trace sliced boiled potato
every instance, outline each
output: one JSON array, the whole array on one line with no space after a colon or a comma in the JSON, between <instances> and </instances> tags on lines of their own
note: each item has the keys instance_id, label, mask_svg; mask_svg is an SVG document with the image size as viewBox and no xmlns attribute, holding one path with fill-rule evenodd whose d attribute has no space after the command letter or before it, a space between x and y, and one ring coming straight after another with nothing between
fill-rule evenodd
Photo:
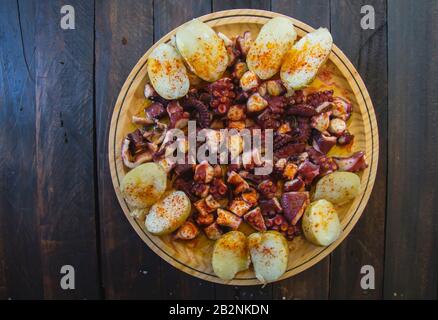
<instances>
[{"instance_id":1,"label":"sliced boiled potato","mask_svg":"<svg viewBox=\"0 0 438 320\"><path fill-rule=\"evenodd\" d=\"M303 232L307 240L308 240L314 244L322 246L328 246L338 238L341 232L341 227L338 215L332 203L326 200L322 199L311 203L306 210L303 217L302 224Z\"/></svg>"},{"instance_id":2,"label":"sliced boiled potato","mask_svg":"<svg viewBox=\"0 0 438 320\"><path fill-rule=\"evenodd\" d=\"M255 73L260 79L269 79L279 71L285 55L288 50L292 47L297 35L293 24L290 19L283 17L275 17L265 24L261 29L254 43L252 44L248 53L246 61L249 69Z\"/></svg>"},{"instance_id":3,"label":"sliced boiled potato","mask_svg":"<svg viewBox=\"0 0 438 320\"><path fill-rule=\"evenodd\" d=\"M149 77L152 85L158 94L164 98L169 100L181 98L186 95L189 89L190 83L186 68L184 64L181 56L173 46L163 43L156 47L149 56L147 67Z\"/></svg>"},{"instance_id":4,"label":"sliced boiled potato","mask_svg":"<svg viewBox=\"0 0 438 320\"><path fill-rule=\"evenodd\" d=\"M231 280L239 272L248 269L250 262L246 235L239 231L230 231L217 240L214 246L212 258L212 266L215 273L219 278L226 280Z\"/></svg>"},{"instance_id":5,"label":"sliced boiled potato","mask_svg":"<svg viewBox=\"0 0 438 320\"><path fill-rule=\"evenodd\" d=\"M330 32L325 28L320 28L310 33L309 33L302 38L287 52L282 65L280 75L283 82L286 87L294 90L299 89L309 84L315 77L319 69L324 63L328 57L332 47L333 41Z\"/></svg>"},{"instance_id":6,"label":"sliced boiled potato","mask_svg":"<svg viewBox=\"0 0 438 320\"><path fill-rule=\"evenodd\" d=\"M162 170L160 166L151 162L149 163L141 164L127 173L123 179L120 187L121 192L131 209L144 209L149 207L159 200L166 188L167 180L166 174L164 170Z\"/></svg>"},{"instance_id":7,"label":"sliced boiled potato","mask_svg":"<svg viewBox=\"0 0 438 320\"><path fill-rule=\"evenodd\" d=\"M219 79L227 68L228 62L228 57L226 48L223 40L206 24L196 19L194 19L183 26L176 32L176 42L177 48L190 68L197 76L206 81L212 82Z\"/></svg>"},{"instance_id":8,"label":"sliced boiled potato","mask_svg":"<svg viewBox=\"0 0 438 320\"><path fill-rule=\"evenodd\" d=\"M163 235L171 233L177 229L186 221L190 214L191 210L191 202L185 193L181 191L174 191L164 198L152 206L146 218L145 223L146 229L151 233L157 235Z\"/></svg>"},{"instance_id":9,"label":"sliced boiled potato","mask_svg":"<svg viewBox=\"0 0 438 320\"><path fill-rule=\"evenodd\" d=\"M266 231L268 232L254 233L248 237L248 245L252 261L257 279L263 283L271 282L280 278L285 272L287 267L289 250L287 242L283 235L276 231Z\"/></svg>"},{"instance_id":10,"label":"sliced boiled potato","mask_svg":"<svg viewBox=\"0 0 438 320\"><path fill-rule=\"evenodd\" d=\"M356 174L349 172L336 171L327 175L322 178L317 182L313 200L325 199L335 204L340 205L345 203L355 198L359 194L360 188L360 178Z\"/></svg>"}]
</instances>

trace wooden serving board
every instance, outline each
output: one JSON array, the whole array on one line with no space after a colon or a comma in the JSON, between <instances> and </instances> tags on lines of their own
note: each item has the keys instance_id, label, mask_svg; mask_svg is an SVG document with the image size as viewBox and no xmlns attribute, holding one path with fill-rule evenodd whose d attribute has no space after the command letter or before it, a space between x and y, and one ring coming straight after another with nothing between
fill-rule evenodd
<instances>
[{"instance_id":1,"label":"wooden serving board","mask_svg":"<svg viewBox=\"0 0 438 320\"><path fill-rule=\"evenodd\" d=\"M367 156L369 167L361 173L361 193L354 201L338 209L343 230L338 240L327 247L314 246L302 237L298 237L289 242L290 253L287 271L280 280L290 277L309 268L324 258L342 242L352 229L360 217L370 196L375 180L378 161L378 130L372 103L367 90L359 74L341 50L334 45L328 61L321 69L317 77L306 90L310 91L318 89L333 89L336 95L349 99L353 104L353 113L348 123L348 128L355 136L354 145L347 150L334 147L330 153L334 155L345 155L363 149ZM136 232L155 253L178 269L197 277L214 282L232 285L255 285L260 283L255 277L252 269L239 273L230 281L223 281L214 274L211 266L212 242L203 235L192 241L172 241L169 236L161 237L153 236L145 230L143 222L135 219L129 214L130 210L120 192L120 184L127 171L122 162L120 154L122 141L125 135L136 128L130 123L132 115L141 114L147 103L143 93L144 87L148 80L146 64L149 54L159 43L168 42L177 29L175 29L162 38L143 55L129 75L122 88L113 111L109 135L109 147L108 154L112 180L117 197L125 215ZM198 18L217 30L229 36L235 36L249 30L255 38L260 29L268 20L281 14L260 10L239 9L216 12ZM300 37L315 29L291 17ZM242 232L251 233L251 228L242 224Z\"/></svg>"}]
</instances>

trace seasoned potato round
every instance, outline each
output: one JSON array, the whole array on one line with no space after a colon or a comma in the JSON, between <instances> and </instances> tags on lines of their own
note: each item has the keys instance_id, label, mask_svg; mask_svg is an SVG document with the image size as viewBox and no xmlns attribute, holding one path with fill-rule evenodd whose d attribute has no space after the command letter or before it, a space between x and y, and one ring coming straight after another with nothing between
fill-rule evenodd
<instances>
[{"instance_id":1,"label":"seasoned potato round","mask_svg":"<svg viewBox=\"0 0 438 320\"><path fill-rule=\"evenodd\" d=\"M186 221L190 214L191 210L191 204L189 199L185 193L181 191L174 191L163 199L152 206L146 218L145 223L146 229L151 233L157 235L163 235L171 233L177 229Z\"/></svg>"},{"instance_id":2,"label":"seasoned potato round","mask_svg":"<svg viewBox=\"0 0 438 320\"><path fill-rule=\"evenodd\" d=\"M241 231L230 231L216 241L213 249L212 262L213 270L218 277L225 280L229 280L233 279L236 273L248 269L250 262L246 236Z\"/></svg>"},{"instance_id":3,"label":"seasoned potato round","mask_svg":"<svg viewBox=\"0 0 438 320\"><path fill-rule=\"evenodd\" d=\"M228 62L228 57L226 48L223 40L206 24L196 19L194 19L183 26L176 32L176 42L177 48L190 68L192 72L202 79L206 81L212 82L219 79L227 68Z\"/></svg>"},{"instance_id":4,"label":"seasoned potato round","mask_svg":"<svg viewBox=\"0 0 438 320\"><path fill-rule=\"evenodd\" d=\"M154 163L146 163L138 166L127 173L123 179L121 185L121 192L131 209L143 209L149 207L157 201L158 201L165 191L167 182L166 173L161 168L161 167Z\"/></svg>"},{"instance_id":5,"label":"seasoned potato round","mask_svg":"<svg viewBox=\"0 0 438 320\"><path fill-rule=\"evenodd\" d=\"M355 198L359 194L360 188L360 178L356 174L349 172L344 172L338 171L327 175L322 178L317 182L313 200L325 199L333 203L338 205L343 204Z\"/></svg>"},{"instance_id":6,"label":"seasoned potato round","mask_svg":"<svg viewBox=\"0 0 438 320\"><path fill-rule=\"evenodd\" d=\"M284 236L278 232L274 231L266 231L268 232L256 233L251 234L248 238L248 245L256 276L262 283L272 282L280 278L285 272L287 267L289 250L287 242Z\"/></svg>"},{"instance_id":7,"label":"seasoned potato round","mask_svg":"<svg viewBox=\"0 0 438 320\"><path fill-rule=\"evenodd\" d=\"M175 48L168 44L163 44L159 45L153 50L148 59L148 63L147 68L149 77L152 85L158 94L164 98L169 100L181 98L187 94L190 84L189 78L182 58Z\"/></svg>"},{"instance_id":8,"label":"seasoned potato round","mask_svg":"<svg viewBox=\"0 0 438 320\"><path fill-rule=\"evenodd\" d=\"M339 236L341 232L341 227L338 215L332 203L326 200L323 199L310 203L305 212L302 221L302 226L305 237L311 242L317 245L323 246L327 246L336 240Z\"/></svg>"},{"instance_id":9,"label":"seasoned potato round","mask_svg":"<svg viewBox=\"0 0 438 320\"><path fill-rule=\"evenodd\" d=\"M292 47L297 35L293 24L290 19L283 17L275 17L265 24L260 31L255 41L251 46L247 56L247 62L248 68L256 74L260 79L269 79L279 71L285 54Z\"/></svg>"},{"instance_id":10,"label":"seasoned potato round","mask_svg":"<svg viewBox=\"0 0 438 320\"><path fill-rule=\"evenodd\" d=\"M280 75L282 80L286 87L296 90L305 86L311 82L315 77L319 69L324 63L326 61L331 50L333 41L330 32L325 28L319 28L300 39L285 56Z\"/></svg>"}]
</instances>

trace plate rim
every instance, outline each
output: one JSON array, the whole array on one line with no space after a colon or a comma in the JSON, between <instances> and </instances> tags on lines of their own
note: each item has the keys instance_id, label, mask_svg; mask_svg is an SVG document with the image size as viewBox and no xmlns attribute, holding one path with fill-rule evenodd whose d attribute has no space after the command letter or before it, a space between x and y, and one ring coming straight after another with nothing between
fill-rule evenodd
<instances>
[{"instance_id":1,"label":"plate rim","mask_svg":"<svg viewBox=\"0 0 438 320\"><path fill-rule=\"evenodd\" d=\"M336 65L343 75L350 73L351 79L346 78L357 100L360 95L363 101L359 105L365 105L368 114L369 126L372 133L365 133L366 141L370 135L371 141L371 161L366 186L362 193L362 198L358 204L352 217L343 230L340 237L328 247L323 247L313 256L301 264L285 272L278 282L293 276L315 265L330 254L349 234L363 213L373 189L377 171L379 154L379 139L377 122L373 105L367 89L359 73L342 51L334 44L330 58ZM262 285L256 278L243 278L224 281L216 276L195 269L172 257L151 240L138 223L129 213L128 207L120 192L116 162L112 158L116 156L113 141L116 137L117 121L124 99L139 72L144 68L149 54L158 44L169 41L171 37L176 31L187 23L187 22L172 30L153 44L135 64L121 88L112 113L108 138L108 158L112 183L120 206L124 214L135 231L154 253L179 270L201 279L216 283L231 285ZM215 12L196 18L213 26L224 21L239 17L246 17L270 19L274 17L281 16L291 19L294 25L305 32L312 32L314 28L294 18L272 11L249 9L235 9ZM354 91L353 80L360 94Z\"/></svg>"}]
</instances>

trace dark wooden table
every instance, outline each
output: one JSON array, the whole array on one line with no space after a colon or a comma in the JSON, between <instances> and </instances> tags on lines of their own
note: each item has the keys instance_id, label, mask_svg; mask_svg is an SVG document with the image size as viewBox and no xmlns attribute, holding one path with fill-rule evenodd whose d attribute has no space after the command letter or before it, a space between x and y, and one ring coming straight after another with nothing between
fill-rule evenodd
<instances>
[{"instance_id":1,"label":"dark wooden table","mask_svg":"<svg viewBox=\"0 0 438 320\"><path fill-rule=\"evenodd\" d=\"M60 1L0 0L0 299L42 298L93 299L137 298L170 299L174 298L279 299L336 299L343 298L376 299L437 298L438 282L438 41L438 1L381 0L261 0L257 1L193 0L175 1L141 0L78 0ZM363 216L347 239L327 258L298 276L264 287L234 287L212 284L187 275L175 269L155 255L138 237L124 216L113 191L107 160L107 138L112 110L121 87L134 64L153 43L170 30L191 18L211 12L231 8L255 8L280 12L301 20L314 27L323 26L330 28L336 44L343 50L360 72L373 100L378 119L380 139L380 162L374 190ZM61 8L66 2L75 8L76 30L60 29ZM372 265L375 270L375 290L362 290L360 284L362 265ZM362 5L372 5L375 10L375 30L363 30L360 25ZM63 290L60 285L62 265L72 265L75 270L75 290Z\"/></svg>"}]
</instances>

